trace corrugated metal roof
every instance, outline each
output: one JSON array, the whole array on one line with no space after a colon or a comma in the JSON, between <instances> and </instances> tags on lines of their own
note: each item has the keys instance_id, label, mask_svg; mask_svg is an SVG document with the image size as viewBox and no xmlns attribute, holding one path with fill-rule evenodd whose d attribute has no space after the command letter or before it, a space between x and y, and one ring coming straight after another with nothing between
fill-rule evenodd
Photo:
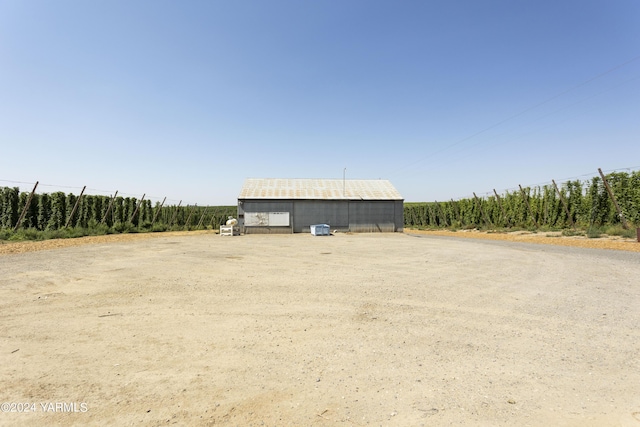
<instances>
[{"instance_id":1,"label":"corrugated metal roof","mask_svg":"<svg viewBox=\"0 0 640 427\"><path fill-rule=\"evenodd\" d=\"M349 199L354 200L402 200L404 199L388 180L354 180L328 179L260 179L252 178L246 180L237 199L298 199L331 200Z\"/></svg>"}]
</instances>

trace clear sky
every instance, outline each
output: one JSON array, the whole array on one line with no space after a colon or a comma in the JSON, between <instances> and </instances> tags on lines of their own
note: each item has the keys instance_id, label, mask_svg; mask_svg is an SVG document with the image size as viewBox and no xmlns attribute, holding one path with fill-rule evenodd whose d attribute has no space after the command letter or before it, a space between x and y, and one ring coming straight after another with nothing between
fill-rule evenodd
<instances>
[{"instance_id":1,"label":"clear sky","mask_svg":"<svg viewBox=\"0 0 640 427\"><path fill-rule=\"evenodd\" d=\"M39 192L79 192L84 184L90 194L120 194L201 205L234 204L245 178L337 178L358 179L389 179L407 201L447 200L550 182L608 170L640 169L640 2L636 0L497 1L263 0L150 1L134 0L0 0L0 181L0 186L18 186L27 191L40 180Z\"/></svg>"}]
</instances>

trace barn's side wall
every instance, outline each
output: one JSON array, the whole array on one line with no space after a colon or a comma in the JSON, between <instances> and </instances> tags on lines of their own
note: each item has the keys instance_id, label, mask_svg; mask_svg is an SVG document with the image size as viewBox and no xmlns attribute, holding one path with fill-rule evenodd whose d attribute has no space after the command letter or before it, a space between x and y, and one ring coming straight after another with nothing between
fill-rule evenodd
<instances>
[{"instance_id":1,"label":"barn's side wall","mask_svg":"<svg viewBox=\"0 0 640 427\"><path fill-rule=\"evenodd\" d=\"M394 202L395 203L394 214L395 212L395 217L394 221L396 226L396 232L403 232L404 224L404 202L403 200L399 200Z\"/></svg>"},{"instance_id":2,"label":"barn's side wall","mask_svg":"<svg viewBox=\"0 0 640 427\"><path fill-rule=\"evenodd\" d=\"M294 210L293 214L294 222L294 232L310 232L310 226L314 224L329 224L332 230L348 231L349 227L349 201L319 200L298 200L294 202Z\"/></svg>"},{"instance_id":3,"label":"barn's side wall","mask_svg":"<svg viewBox=\"0 0 640 427\"><path fill-rule=\"evenodd\" d=\"M273 234L310 232L310 226L314 224L329 224L332 230L359 232L394 232L403 230L403 201L387 200L372 201L368 200L254 200L238 200L238 218L241 229L247 234ZM244 212L289 212L290 218L290 223L289 227L244 226Z\"/></svg>"},{"instance_id":4,"label":"barn's side wall","mask_svg":"<svg viewBox=\"0 0 640 427\"><path fill-rule=\"evenodd\" d=\"M395 210L396 205L394 201L351 201L349 205L349 217L350 221L349 228L351 232L395 232L397 229Z\"/></svg>"}]
</instances>

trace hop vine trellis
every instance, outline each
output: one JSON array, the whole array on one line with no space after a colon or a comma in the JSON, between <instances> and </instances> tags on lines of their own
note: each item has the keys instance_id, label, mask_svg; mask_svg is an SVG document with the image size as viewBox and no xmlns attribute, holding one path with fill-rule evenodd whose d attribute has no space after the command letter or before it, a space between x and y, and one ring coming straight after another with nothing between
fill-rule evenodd
<instances>
[{"instance_id":1,"label":"hop vine trellis","mask_svg":"<svg viewBox=\"0 0 640 427\"><path fill-rule=\"evenodd\" d=\"M598 176L585 181L577 180L570 180L560 185L552 184L522 188L499 195L494 189L494 195L482 198L477 197L446 201L421 203L406 203L404 210L405 227L428 227L437 228L456 227L479 228L507 228L511 227L526 228L569 228L575 226L586 228L594 226L624 225L625 220L631 226L640 227L640 171L633 172L613 172L604 176L615 198L622 215L618 214L616 207L606 188L604 180Z\"/></svg>"},{"instance_id":2,"label":"hop vine trellis","mask_svg":"<svg viewBox=\"0 0 640 427\"><path fill-rule=\"evenodd\" d=\"M573 227L587 228L620 225L626 227L640 227L640 171L627 172L613 172L586 180L570 180L563 183L523 187L499 194L494 190L492 195L480 198L474 193L474 197L456 200L413 203L404 203L404 222L406 228L478 228L485 229L508 228L540 228L561 229ZM200 206L164 205L165 201L153 203L143 196L139 199L132 197L93 195L66 193L61 191L36 194L37 182L32 192L21 192L19 187L0 187L0 230L19 230L50 231L71 229L95 230L103 233L114 232L184 230L216 228L236 213L236 206Z\"/></svg>"},{"instance_id":3,"label":"hop vine trellis","mask_svg":"<svg viewBox=\"0 0 640 427\"><path fill-rule=\"evenodd\" d=\"M20 191L19 187L0 187L0 229L15 230L21 228L42 231L59 230L65 228L83 228L87 229L106 228L113 232L140 230L164 231L170 229L193 229L216 228L225 221L229 215L235 215L236 208L232 206L219 206L215 207L199 206L165 205L159 202L154 204L150 201L133 197L89 195L58 192L37 194Z\"/></svg>"}]
</instances>

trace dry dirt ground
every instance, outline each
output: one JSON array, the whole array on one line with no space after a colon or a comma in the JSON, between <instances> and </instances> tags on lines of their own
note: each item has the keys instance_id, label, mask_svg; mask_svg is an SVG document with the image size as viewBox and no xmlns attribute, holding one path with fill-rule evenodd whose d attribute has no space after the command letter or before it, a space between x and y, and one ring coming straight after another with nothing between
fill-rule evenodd
<instances>
[{"instance_id":1,"label":"dry dirt ground","mask_svg":"<svg viewBox=\"0 0 640 427\"><path fill-rule=\"evenodd\" d=\"M459 238L407 231L403 234L339 234L328 237L302 235L222 237L209 233L109 236L61 241L0 245L0 425L114 425L421 426L465 425L484 426L607 426L640 427L640 256L637 242L625 241L626 248L597 249L517 242L538 238L547 243L571 240L542 236L511 236L509 241Z\"/></svg>"}]
</instances>

